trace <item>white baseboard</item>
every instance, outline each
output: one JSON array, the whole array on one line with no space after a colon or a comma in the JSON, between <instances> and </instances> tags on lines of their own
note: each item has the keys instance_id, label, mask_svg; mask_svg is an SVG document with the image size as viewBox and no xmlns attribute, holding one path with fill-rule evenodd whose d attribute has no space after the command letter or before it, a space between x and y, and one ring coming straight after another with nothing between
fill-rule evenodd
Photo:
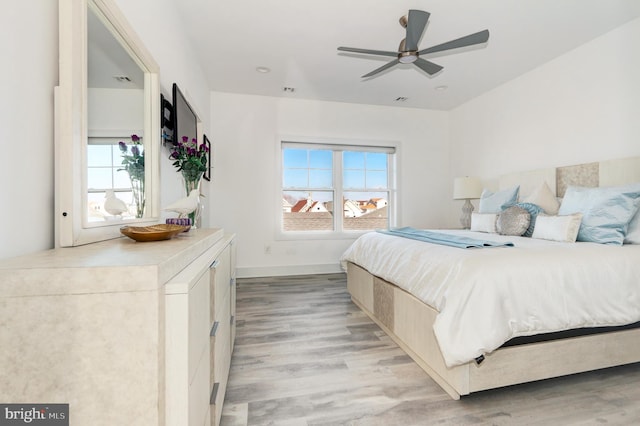
<instances>
[{"instance_id":1,"label":"white baseboard","mask_svg":"<svg viewBox=\"0 0 640 426\"><path fill-rule=\"evenodd\" d=\"M303 275L316 274L339 273L344 272L339 264L316 264L312 265L300 265L282 266L260 267L236 267L236 278L250 278L261 277L280 276Z\"/></svg>"}]
</instances>

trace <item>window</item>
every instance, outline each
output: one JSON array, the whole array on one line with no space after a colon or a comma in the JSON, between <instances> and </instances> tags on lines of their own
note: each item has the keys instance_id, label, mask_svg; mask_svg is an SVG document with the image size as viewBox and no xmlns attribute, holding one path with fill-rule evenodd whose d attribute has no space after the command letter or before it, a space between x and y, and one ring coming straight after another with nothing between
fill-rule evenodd
<instances>
[{"instance_id":1,"label":"window","mask_svg":"<svg viewBox=\"0 0 640 426\"><path fill-rule=\"evenodd\" d=\"M130 217L135 217L135 202L128 173L124 171L118 171L122 166L122 154L118 145L119 141L128 139L104 138L95 138L91 137L87 146L87 176L88 198L88 221L103 221L110 216L104 209L106 190L114 190L116 196L130 206ZM127 148L131 151L131 144Z\"/></svg>"},{"instance_id":2,"label":"window","mask_svg":"<svg viewBox=\"0 0 640 426\"><path fill-rule=\"evenodd\" d=\"M388 228L392 222L392 216L394 196L393 185L394 180L393 169L395 148L391 147L287 142L282 142L282 231L289 233L315 231L321 233L337 233Z\"/></svg>"}]
</instances>

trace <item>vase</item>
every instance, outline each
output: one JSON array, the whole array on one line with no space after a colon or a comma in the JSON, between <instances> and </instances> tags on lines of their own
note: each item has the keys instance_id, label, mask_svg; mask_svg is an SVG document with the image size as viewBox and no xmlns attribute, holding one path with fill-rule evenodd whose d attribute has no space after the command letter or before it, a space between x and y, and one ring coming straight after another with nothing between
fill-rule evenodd
<instances>
[{"instance_id":1,"label":"vase","mask_svg":"<svg viewBox=\"0 0 640 426\"><path fill-rule=\"evenodd\" d=\"M184 180L186 193L187 197L191 192L193 190L199 190L200 182L204 172L195 172L191 170L187 170L183 169L182 174ZM192 213L187 214L190 219L192 228L195 229L200 225L200 219L202 207L199 199L196 209Z\"/></svg>"},{"instance_id":2,"label":"vase","mask_svg":"<svg viewBox=\"0 0 640 426\"><path fill-rule=\"evenodd\" d=\"M133 196L133 201L136 207L136 218L141 218L144 216L145 202L145 196L144 179L130 178Z\"/></svg>"}]
</instances>

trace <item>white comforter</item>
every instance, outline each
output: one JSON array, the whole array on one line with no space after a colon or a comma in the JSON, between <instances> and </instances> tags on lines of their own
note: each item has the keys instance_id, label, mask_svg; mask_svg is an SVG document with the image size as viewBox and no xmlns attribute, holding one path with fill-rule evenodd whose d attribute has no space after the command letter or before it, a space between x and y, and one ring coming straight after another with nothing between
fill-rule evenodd
<instances>
[{"instance_id":1,"label":"white comforter","mask_svg":"<svg viewBox=\"0 0 640 426\"><path fill-rule=\"evenodd\" d=\"M640 321L640 245L615 246L590 243L563 243L520 237L512 237L457 230L447 230L442 232L495 241L512 241L516 247L497 247L477 249L463 249L427 243L373 232L363 235L350 246L342 257L343 266L349 261L402 288L438 311L434 331L447 366L452 366L465 363L494 350L513 337L585 327L621 325Z\"/></svg>"}]
</instances>

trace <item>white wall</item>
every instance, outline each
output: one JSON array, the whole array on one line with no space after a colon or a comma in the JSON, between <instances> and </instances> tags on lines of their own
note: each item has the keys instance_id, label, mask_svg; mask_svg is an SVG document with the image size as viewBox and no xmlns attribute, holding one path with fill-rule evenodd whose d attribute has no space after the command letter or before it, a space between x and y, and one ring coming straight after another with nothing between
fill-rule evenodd
<instances>
[{"instance_id":1,"label":"white wall","mask_svg":"<svg viewBox=\"0 0 640 426\"><path fill-rule=\"evenodd\" d=\"M8 258L53 247L54 219L54 137L53 89L58 83L58 2L50 0L4 0L0 17L0 27L4 36L0 38L0 49L3 65L0 69L0 126L1 130L0 147L4 162L0 168L1 193L0 216L0 258ZM160 66L163 92L170 97L172 82L177 82L193 102L204 125L205 132L209 132L209 90L203 71L184 34L175 3L170 0L115 0L117 4L137 32ZM161 205L167 205L184 192L180 178L166 158L170 152L163 149Z\"/></svg>"},{"instance_id":2,"label":"white wall","mask_svg":"<svg viewBox=\"0 0 640 426\"><path fill-rule=\"evenodd\" d=\"M236 232L238 239L238 275L244 276L337 271L339 257L352 240L325 240L291 241L276 240L276 212L282 196L278 193L279 174L275 167L280 137L293 135L303 137L355 140L400 141L399 162L399 226L408 225L422 227L438 226L446 221L448 206L440 201L450 198L448 131L448 113L404 108L395 108L242 95L214 92L211 96L211 122L213 127L214 167L212 184L210 222ZM265 254L265 245L271 246L271 254Z\"/></svg>"},{"instance_id":3,"label":"white wall","mask_svg":"<svg viewBox=\"0 0 640 426\"><path fill-rule=\"evenodd\" d=\"M3 64L0 68L0 149L2 153L2 165L0 169L1 194L0 210L0 259L53 247L53 172L53 88L58 81L57 2L49 0L35 0L26 2L21 0L9 0L4 2L0 19L3 37L0 37L0 49Z\"/></svg>"},{"instance_id":4,"label":"white wall","mask_svg":"<svg viewBox=\"0 0 640 426\"><path fill-rule=\"evenodd\" d=\"M210 118L209 86L200 62L183 30L184 26L181 21L178 2L171 0L114 0L143 41L160 67L160 76L161 90L166 99L172 100L172 84L176 82L197 113L202 123L204 134L210 134ZM161 150L161 184L162 190L160 204L162 208L187 195L182 178L168 159L171 151L166 147ZM203 180L201 190L206 195L209 190L209 184ZM209 197L204 197L203 202L206 212L208 209ZM209 225L206 220L207 215L203 215L203 226ZM168 215L162 212L163 217Z\"/></svg>"},{"instance_id":5,"label":"white wall","mask_svg":"<svg viewBox=\"0 0 640 426\"><path fill-rule=\"evenodd\" d=\"M640 45L640 19L636 19L512 81L465 104L451 112L451 176L475 175L491 180L505 173L640 155ZM455 212L461 207L456 204Z\"/></svg>"}]
</instances>

